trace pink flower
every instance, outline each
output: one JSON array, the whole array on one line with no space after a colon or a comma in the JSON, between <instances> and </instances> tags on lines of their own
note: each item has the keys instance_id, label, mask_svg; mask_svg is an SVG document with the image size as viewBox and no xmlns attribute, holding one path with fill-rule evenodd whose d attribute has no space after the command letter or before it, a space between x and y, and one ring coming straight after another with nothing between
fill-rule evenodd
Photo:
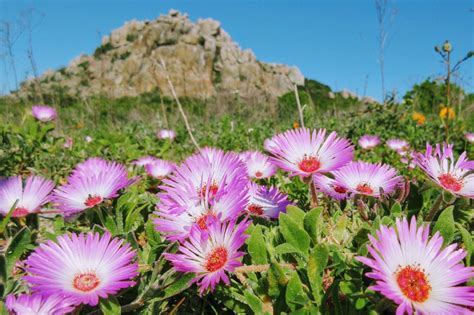
<instances>
[{"instance_id":1,"label":"pink flower","mask_svg":"<svg viewBox=\"0 0 474 315\"><path fill-rule=\"evenodd\" d=\"M157 179L162 179L166 177L171 174L176 167L174 163L167 161L159 159L156 159L150 163L145 164L145 170L148 175Z\"/></svg>"},{"instance_id":2,"label":"pink flower","mask_svg":"<svg viewBox=\"0 0 474 315\"><path fill-rule=\"evenodd\" d=\"M57 118L57 113L55 109L51 107L43 105L35 105L33 106L32 107L32 113L34 117L38 120L42 122L48 122L53 120Z\"/></svg>"},{"instance_id":3,"label":"pink flower","mask_svg":"<svg viewBox=\"0 0 474 315\"><path fill-rule=\"evenodd\" d=\"M469 286L458 286L474 276L474 267L464 267L462 261L467 253L462 249L456 249L458 244L453 244L442 249L443 239L438 232L430 239L428 226L417 227L416 218L412 217L410 225L405 217L401 222L397 217L395 228L382 225L377 232L377 239L369 235L370 244L367 248L372 258L357 256L358 260L373 270L365 275L377 281L369 289L379 292L399 305L395 314L400 315L405 313L430 314L471 314L470 308L474 307L474 288Z\"/></svg>"},{"instance_id":4,"label":"pink flower","mask_svg":"<svg viewBox=\"0 0 474 315\"><path fill-rule=\"evenodd\" d=\"M207 289L214 290L216 285L221 281L227 284L231 284L226 272L233 272L237 266L242 265L240 258L246 254L239 250L244 244L248 236L245 232L250 222L245 220L236 225L235 220L225 223L221 223L216 220L211 220L207 230L202 230L196 225L191 229L189 239L179 246L178 254L165 253L165 258L169 260L176 271L188 273L191 272L196 273L196 277L192 281L197 283L200 288L200 293L203 294Z\"/></svg>"},{"instance_id":5,"label":"pink flower","mask_svg":"<svg viewBox=\"0 0 474 315\"><path fill-rule=\"evenodd\" d=\"M391 194L400 183L403 177L397 176L397 171L393 168L387 165L381 164L373 164L359 161L357 162L351 162L333 173L335 177L334 184L339 187L347 189L347 191L355 195L357 194L375 197L380 197L380 189L383 189L385 194Z\"/></svg>"},{"instance_id":6,"label":"pink flower","mask_svg":"<svg viewBox=\"0 0 474 315\"><path fill-rule=\"evenodd\" d=\"M136 282L129 280L137 275L138 264L132 262L136 255L135 251L127 244L123 244L122 240L113 237L108 232L101 236L97 233L62 235L57 238L57 243L50 241L40 245L26 260L28 275L23 277L31 285L34 292L40 292L48 295L59 294L69 298L77 304L82 303L94 306L98 304L99 297L104 298L112 294L116 294L120 289L133 286Z\"/></svg>"},{"instance_id":7,"label":"pink flower","mask_svg":"<svg viewBox=\"0 0 474 315\"><path fill-rule=\"evenodd\" d=\"M248 151L241 154L240 153L240 157L247 167L248 176L251 178L261 179L262 178L268 178L274 175L277 169L275 165L270 161L269 157L257 151Z\"/></svg>"},{"instance_id":8,"label":"pink flower","mask_svg":"<svg viewBox=\"0 0 474 315\"><path fill-rule=\"evenodd\" d=\"M248 203L246 207L247 212L254 216L262 217L268 219L277 219L281 212L286 212L286 207L292 203L288 199L287 195L282 193L275 187L270 187L260 186L254 183L250 183L249 190L250 194L250 198Z\"/></svg>"},{"instance_id":9,"label":"pink flower","mask_svg":"<svg viewBox=\"0 0 474 315\"><path fill-rule=\"evenodd\" d=\"M61 295L44 295L40 293L30 295L24 294L17 296L11 294L6 297L5 307L13 314L24 315L63 315L68 314L75 309L74 301Z\"/></svg>"},{"instance_id":10,"label":"pink flower","mask_svg":"<svg viewBox=\"0 0 474 315\"><path fill-rule=\"evenodd\" d=\"M127 171L125 166L115 162L111 162L98 158L91 158L79 164L68 179L68 183L54 190L54 200L62 211L69 214L82 211L102 203L106 199L116 198L119 190L132 184L134 179L129 180Z\"/></svg>"},{"instance_id":11,"label":"pink flower","mask_svg":"<svg viewBox=\"0 0 474 315\"><path fill-rule=\"evenodd\" d=\"M320 191L333 198L337 200L343 200L349 198L349 190L344 187L339 185L334 179L324 175L319 174L315 174L313 177L313 183L317 191Z\"/></svg>"},{"instance_id":12,"label":"pink flower","mask_svg":"<svg viewBox=\"0 0 474 315\"><path fill-rule=\"evenodd\" d=\"M359 146L363 148L364 149L368 150L373 148L380 144L380 139L378 136L372 135L365 135L361 137L358 142Z\"/></svg>"},{"instance_id":13,"label":"pink flower","mask_svg":"<svg viewBox=\"0 0 474 315\"><path fill-rule=\"evenodd\" d=\"M307 177L317 173L326 173L337 169L352 160L353 154L353 147L348 139L339 138L335 132L330 133L326 138L326 129L315 130L311 131L305 128L290 130L275 136L272 139L276 146L269 149L273 156L271 159L277 166L289 172L291 176L296 176Z\"/></svg>"},{"instance_id":14,"label":"pink flower","mask_svg":"<svg viewBox=\"0 0 474 315\"><path fill-rule=\"evenodd\" d=\"M172 130L169 130L163 129L156 133L157 138L162 139L168 139L172 140L176 137L176 133Z\"/></svg>"},{"instance_id":15,"label":"pink flower","mask_svg":"<svg viewBox=\"0 0 474 315\"><path fill-rule=\"evenodd\" d=\"M22 217L32 213L40 212L40 207L52 200L50 194L54 187L54 183L50 180L35 176L28 177L28 178L23 186L21 175L0 180L0 214L6 216L12 207L17 203L12 213L12 217Z\"/></svg>"},{"instance_id":16,"label":"pink flower","mask_svg":"<svg viewBox=\"0 0 474 315\"><path fill-rule=\"evenodd\" d=\"M415 154L415 160L418 165L430 178L435 183L445 190L450 192L455 195L474 199L474 173L472 172L474 169L474 161L468 160L466 152L463 152L457 160L453 157L452 145L445 144L441 147L438 143L436 146L434 152L432 146L427 144L425 155L420 153Z\"/></svg>"}]
</instances>

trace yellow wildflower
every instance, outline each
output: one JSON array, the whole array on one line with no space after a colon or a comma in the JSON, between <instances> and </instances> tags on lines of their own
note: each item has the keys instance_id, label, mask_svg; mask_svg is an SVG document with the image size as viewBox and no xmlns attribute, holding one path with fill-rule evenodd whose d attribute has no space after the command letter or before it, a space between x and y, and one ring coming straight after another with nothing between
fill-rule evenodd
<instances>
[{"instance_id":1,"label":"yellow wildflower","mask_svg":"<svg viewBox=\"0 0 474 315\"><path fill-rule=\"evenodd\" d=\"M420 125L424 124L424 123L426 119L426 117L421 113L417 112L413 112L412 117L413 121L414 120Z\"/></svg>"},{"instance_id":2,"label":"yellow wildflower","mask_svg":"<svg viewBox=\"0 0 474 315\"><path fill-rule=\"evenodd\" d=\"M442 106L439 113L439 117L443 119L450 119L450 120L455 118L455 114L454 110L450 107Z\"/></svg>"},{"instance_id":3,"label":"yellow wildflower","mask_svg":"<svg viewBox=\"0 0 474 315\"><path fill-rule=\"evenodd\" d=\"M293 128L296 129L300 127L299 123L296 121L294 121L293 124Z\"/></svg>"}]
</instances>

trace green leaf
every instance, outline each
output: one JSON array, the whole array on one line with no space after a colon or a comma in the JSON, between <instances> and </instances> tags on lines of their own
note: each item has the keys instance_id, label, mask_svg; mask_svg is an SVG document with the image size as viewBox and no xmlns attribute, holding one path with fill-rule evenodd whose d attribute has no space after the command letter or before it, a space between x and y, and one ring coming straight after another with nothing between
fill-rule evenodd
<instances>
[{"instance_id":1,"label":"green leaf","mask_svg":"<svg viewBox=\"0 0 474 315\"><path fill-rule=\"evenodd\" d=\"M293 272L287 286L286 290L285 299L287 304L296 306L297 305L305 305L308 300L307 296L304 292L302 284L299 277L298 276L297 272Z\"/></svg>"},{"instance_id":2,"label":"green leaf","mask_svg":"<svg viewBox=\"0 0 474 315\"><path fill-rule=\"evenodd\" d=\"M317 207L306 213L306 214L304 218L304 227L313 241L314 242L316 243L318 238L320 229L319 226L322 212L324 211L324 207Z\"/></svg>"},{"instance_id":3,"label":"green leaf","mask_svg":"<svg viewBox=\"0 0 474 315\"><path fill-rule=\"evenodd\" d=\"M164 290L165 295L164 295L163 299L166 299L182 292L191 286L191 280L195 277L195 273L186 273L181 276Z\"/></svg>"},{"instance_id":4,"label":"green leaf","mask_svg":"<svg viewBox=\"0 0 474 315\"><path fill-rule=\"evenodd\" d=\"M245 300L246 302L255 314L262 314L263 312L263 304L261 300L258 297L246 290L244 293Z\"/></svg>"},{"instance_id":5,"label":"green leaf","mask_svg":"<svg viewBox=\"0 0 474 315\"><path fill-rule=\"evenodd\" d=\"M434 227L434 232L439 231L439 233L443 236L444 240L444 244L449 244L452 240L454 237L455 231L455 227L453 213L453 206L451 206L443 210L443 211L439 216L437 221Z\"/></svg>"},{"instance_id":6,"label":"green leaf","mask_svg":"<svg viewBox=\"0 0 474 315\"><path fill-rule=\"evenodd\" d=\"M456 224L456 226L459 230L461 234L464 245L465 248L467 253L466 257L466 261L468 265L471 265L472 255L474 251L474 244L472 236L461 224Z\"/></svg>"},{"instance_id":7,"label":"green leaf","mask_svg":"<svg viewBox=\"0 0 474 315\"><path fill-rule=\"evenodd\" d=\"M402 212L402 208L399 202L396 202L396 203L392 205L390 212L392 214L400 214Z\"/></svg>"},{"instance_id":8,"label":"green leaf","mask_svg":"<svg viewBox=\"0 0 474 315\"><path fill-rule=\"evenodd\" d=\"M266 244L262 232L260 225L253 229L252 233L250 237L247 242L248 244L248 251L251 257L254 264L267 264L267 257Z\"/></svg>"},{"instance_id":9,"label":"green leaf","mask_svg":"<svg viewBox=\"0 0 474 315\"><path fill-rule=\"evenodd\" d=\"M308 252L309 246L310 241L309 236L297 223L285 214L281 213L279 218L280 224L280 230L286 240L297 249L306 257Z\"/></svg>"},{"instance_id":10,"label":"green leaf","mask_svg":"<svg viewBox=\"0 0 474 315\"><path fill-rule=\"evenodd\" d=\"M116 315L121 314L121 308L119 303L117 299L112 295L107 299L101 299L100 304L100 309L103 313L105 315Z\"/></svg>"},{"instance_id":11,"label":"green leaf","mask_svg":"<svg viewBox=\"0 0 474 315\"><path fill-rule=\"evenodd\" d=\"M10 220L13 213L14 209L16 209L16 205L17 205L19 201L18 198L10 209L6 216L0 221L0 233L3 233L5 230Z\"/></svg>"},{"instance_id":12,"label":"green leaf","mask_svg":"<svg viewBox=\"0 0 474 315\"><path fill-rule=\"evenodd\" d=\"M280 255L284 254L288 254L299 253L301 252L292 245L288 243L284 243L275 247L275 253Z\"/></svg>"},{"instance_id":13,"label":"green leaf","mask_svg":"<svg viewBox=\"0 0 474 315\"><path fill-rule=\"evenodd\" d=\"M268 274L268 285L269 283L268 293L271 298L276 299L279 297L280 293L280 287L285 286L288 281L288 280L282 268L277 263L273 262L272 262L269 269Z\"/></svg>"},{"instance_id":14,"label":"green leaf","mask_svg":"<svg viewBox=\"0 0 474 315\"><path fill-rule=\"evenodd\" d=\"M328 247L324 244L319 244L311 251L308 263L307 270L307 274L312 291L314 297L317 304L320 305L321 299L323 295L323 272L327 265L329 257L329 251Z\"/></svg>"},{"instance_id":15,"label":"green leaf","mask_svg":"<svg viewBox=\"0 0 474 315\"><path fill-rule=\"evenodd\" d=\"M7 269L6 260L5 256L1 255L0 256L0 283L6 283L7 279Z\"/></svg>"},{"instance_id":16,"label":"green leaf","mask_svg":"<svg viewBox=\"0 0 474 315\"><path fill-rule=\"evenodd\" d=\"M305 216L305 212L299 208L293 205L288 205L286 209L286 214L299 225L303 225L303 221Z\"/></svg>"},{"instance_id":17,"label":"green leaf","mask_svg":"<svg viewBox=\"0 0 474 315\"><path fill-rule=\"evenodd\" d=\"M24 227L20 230L19 230L11 240L6 250L7 274L11 273L15 264L20 258L26 250L31 241L31 233L28 227Z\"/></svg>"}]
</instances>

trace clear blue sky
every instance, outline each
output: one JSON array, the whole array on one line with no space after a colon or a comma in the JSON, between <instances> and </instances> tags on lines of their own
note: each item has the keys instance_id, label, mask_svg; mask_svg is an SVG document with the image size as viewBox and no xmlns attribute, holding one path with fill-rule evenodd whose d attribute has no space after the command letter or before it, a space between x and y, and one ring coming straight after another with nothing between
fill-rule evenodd
<instances>
[{"instance_id":1,"label":"clear blue sky","mask_svg":"<svg viewBox=\"0 0 474 315\"><path fill-rule=\"evenodd\" d=\"M223 27L242 48L251 48L259 60L294 65L300 68L306 77L318 80L337 90L347 89L363 94L367 76L367 94L380 99L380 78L377 57L378 52L376 12L373 0L277 1L185 1L105 0L101 1L81 0L46 0L42 1L0 0L0 20L15 20L22 9L33 8L44 15L41 24L34 29L33 42L40 73L49 68L59 68L81 53L92 53L100 43L99 33L104 35L131 19L154 19L172 8L188 13L192 20L210 17L220 21ZM399 0L393 2L398 11L389 35L389 40L386 50L386 88L403 93L412 85L426 78L439 76L443 72L443 67L433 49L434 45L448 39L453 43L455 59L474 49L474 2L467 0ZM14 47L20 75L23 79L29 68L25 52L26 42L24 37L19 39ZM465 89L474 91L473 75L474 59L466 65L462 73L462 84ZM0 91L5 91L11 80L7 83L1 63Z\"/></svg>"}]
</instances>

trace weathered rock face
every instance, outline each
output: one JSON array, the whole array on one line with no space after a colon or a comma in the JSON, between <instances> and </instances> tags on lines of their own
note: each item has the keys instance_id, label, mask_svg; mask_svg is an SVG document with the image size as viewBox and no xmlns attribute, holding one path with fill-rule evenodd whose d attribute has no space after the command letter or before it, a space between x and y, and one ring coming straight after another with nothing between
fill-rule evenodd
<instances>
[{"instance_id":1,"label":"weathered rock face","mask_svg":"<svg viewBox=\"0 0 474 315\"><path fill-rule=\"evenodd\" d=\"M165 95L171 95L164 70L159 63L162 58L178 96L206 98L218 95L238 94L241 98L270 98L279 96L292 89L293 84L304 85L304 77L297 68L282 65L259 62L251 50L242 50L220 26L219 22L210 19L200 20L193 24L186 16L172 9L169 14L152 21L131 21L102 39L102 44L93 55L82 55L73 60L68 67L57 71L48 71L39 78L43 93L59 88L75 96L84 97L100 94L112 97L135 96L158 88ZM18 94L25 96L33 90L33 83L27 80Z\"/></svg>"}]
</instances>

